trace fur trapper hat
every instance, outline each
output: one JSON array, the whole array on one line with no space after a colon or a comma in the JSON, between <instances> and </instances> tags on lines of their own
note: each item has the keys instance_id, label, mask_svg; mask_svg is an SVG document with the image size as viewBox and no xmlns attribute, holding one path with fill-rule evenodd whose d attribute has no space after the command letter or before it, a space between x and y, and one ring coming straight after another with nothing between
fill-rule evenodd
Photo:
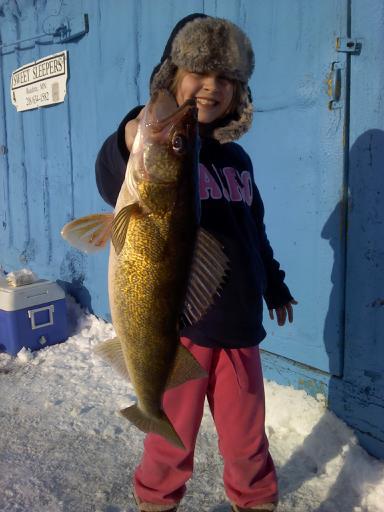
<instances>
[{"instance_id":1,"label":"fur trapper hat","mask_svg":"<svg viewBox=\"0 0 384 512\"><path fill-rule=\"evenodd\" d=\"M213 132L213 137L222 143L233 141L248 131L252 123L253 111L251 94L248 85L248 81L253 71L254 65L254 53L249 39L241 29L228 20L207 16L203 14L193 14L181 20L175 27L167 43L161 62L153 71L150 82L151 93L162 88L169 89L178 68L183 68L193 72L207 73L212 72L219 72L228 78L236 80L240 83L240 99L235 113L226 117L217 124Z\"/></svg>"}]
</instances>

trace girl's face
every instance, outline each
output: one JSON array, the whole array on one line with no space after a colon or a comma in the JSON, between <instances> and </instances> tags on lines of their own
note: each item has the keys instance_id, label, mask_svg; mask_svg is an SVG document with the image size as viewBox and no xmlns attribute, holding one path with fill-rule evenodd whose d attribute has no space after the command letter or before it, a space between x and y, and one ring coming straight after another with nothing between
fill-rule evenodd
<instances>
[{"instance_id":1,"label":"girl's face","mask_svg":"<svg viewBox=\"0 0 384 512\"><path fill-rule=\"evenodd\" d=\"M234 93L234 86L233 82L217 73L197 73L185 71L176 86L176 100L179 106L183 104L188 99L196 98L198 113L198 121L201 123L211 123L228 113Z\"/></svg>"}]
</instances>

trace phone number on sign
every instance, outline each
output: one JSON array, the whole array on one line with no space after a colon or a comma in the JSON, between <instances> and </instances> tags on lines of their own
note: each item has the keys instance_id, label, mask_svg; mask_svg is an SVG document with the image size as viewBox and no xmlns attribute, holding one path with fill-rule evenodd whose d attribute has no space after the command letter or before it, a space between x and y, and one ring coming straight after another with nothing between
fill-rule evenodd
<instances>
[{"instance_id":1,"label":"phone number on sign","mask_svg":"<svg viewBox=\"0 0 384 512\"><path fill-rule=\"evenodd\" d=\"M39 94L35 94L31 96L27 96L26 99L26 104L27 106L36 105L46 102L50 100L50 97L49 92L43 92Z\"/></svg>"}]
</instances>

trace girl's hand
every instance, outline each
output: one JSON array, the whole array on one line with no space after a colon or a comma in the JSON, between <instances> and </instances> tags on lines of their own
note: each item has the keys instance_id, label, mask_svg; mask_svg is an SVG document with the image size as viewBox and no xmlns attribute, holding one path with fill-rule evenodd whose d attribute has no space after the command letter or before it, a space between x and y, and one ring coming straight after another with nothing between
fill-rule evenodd
<instances>
[{"instance_id":1,"label":"girl's hand","mask_svg":"<svg viewBox=\"0 0 384 512\"><path fill-rule=\"evenodd\" d=\"M288 315L288 319L289 323L293 323L293 310L292 305L295 305L299 303L297 301L293 299L282 307L275 308L277 322L279 326L283 326L285 323ZM269 315L272 321L274 318L274 311L275 310L271 309L269 311Z\"/></svg>"},{"instance_id":2,"label":"girl's hand","mask_svg":"<svg viewBox=\"0 0 384 512\"><path fill-rule=\"evenodd\" d=\"M138 128L141 119L143 115L143 109L138 116L134 119L130 120L125 126L125 141L128 151L131 152L132 147Z\"/></svg>"}]
</instances>

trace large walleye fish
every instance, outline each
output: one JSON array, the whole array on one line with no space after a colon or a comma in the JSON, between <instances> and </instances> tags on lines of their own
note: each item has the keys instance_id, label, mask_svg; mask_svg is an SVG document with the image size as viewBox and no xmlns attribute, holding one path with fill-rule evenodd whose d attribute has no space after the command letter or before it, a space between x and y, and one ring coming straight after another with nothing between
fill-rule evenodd
<instances>
[{"instance_id":1,"label":"large walleye fish","mask_svg":"<svg viewBox=\"0 0 384 512\"><path fill-rule=\"evenodd\" d=\"M113 214L96 214L72 221L63 228L62 236L76 247L86 252L92 252L105 246L108 240L112 240L109 264L109 296L112 319L117 338L100 344L96 350L122 374L131 380L137 396L138 403L121 411L123 415L144 432L155 432L180 447L184 445L162 409L162 399L165 389L179 385L189 380L205 377L206 373L193 356L179 342L179 327L184 322L194 323L203 316L221 287L227 267L227 259L215 238L199 227L200 203L198 187L198 144L196 100L189 100L179 107L172 96L165 91L158 91L145 108L131 152L124 181Z\"/></svg>"}]
</instances>

